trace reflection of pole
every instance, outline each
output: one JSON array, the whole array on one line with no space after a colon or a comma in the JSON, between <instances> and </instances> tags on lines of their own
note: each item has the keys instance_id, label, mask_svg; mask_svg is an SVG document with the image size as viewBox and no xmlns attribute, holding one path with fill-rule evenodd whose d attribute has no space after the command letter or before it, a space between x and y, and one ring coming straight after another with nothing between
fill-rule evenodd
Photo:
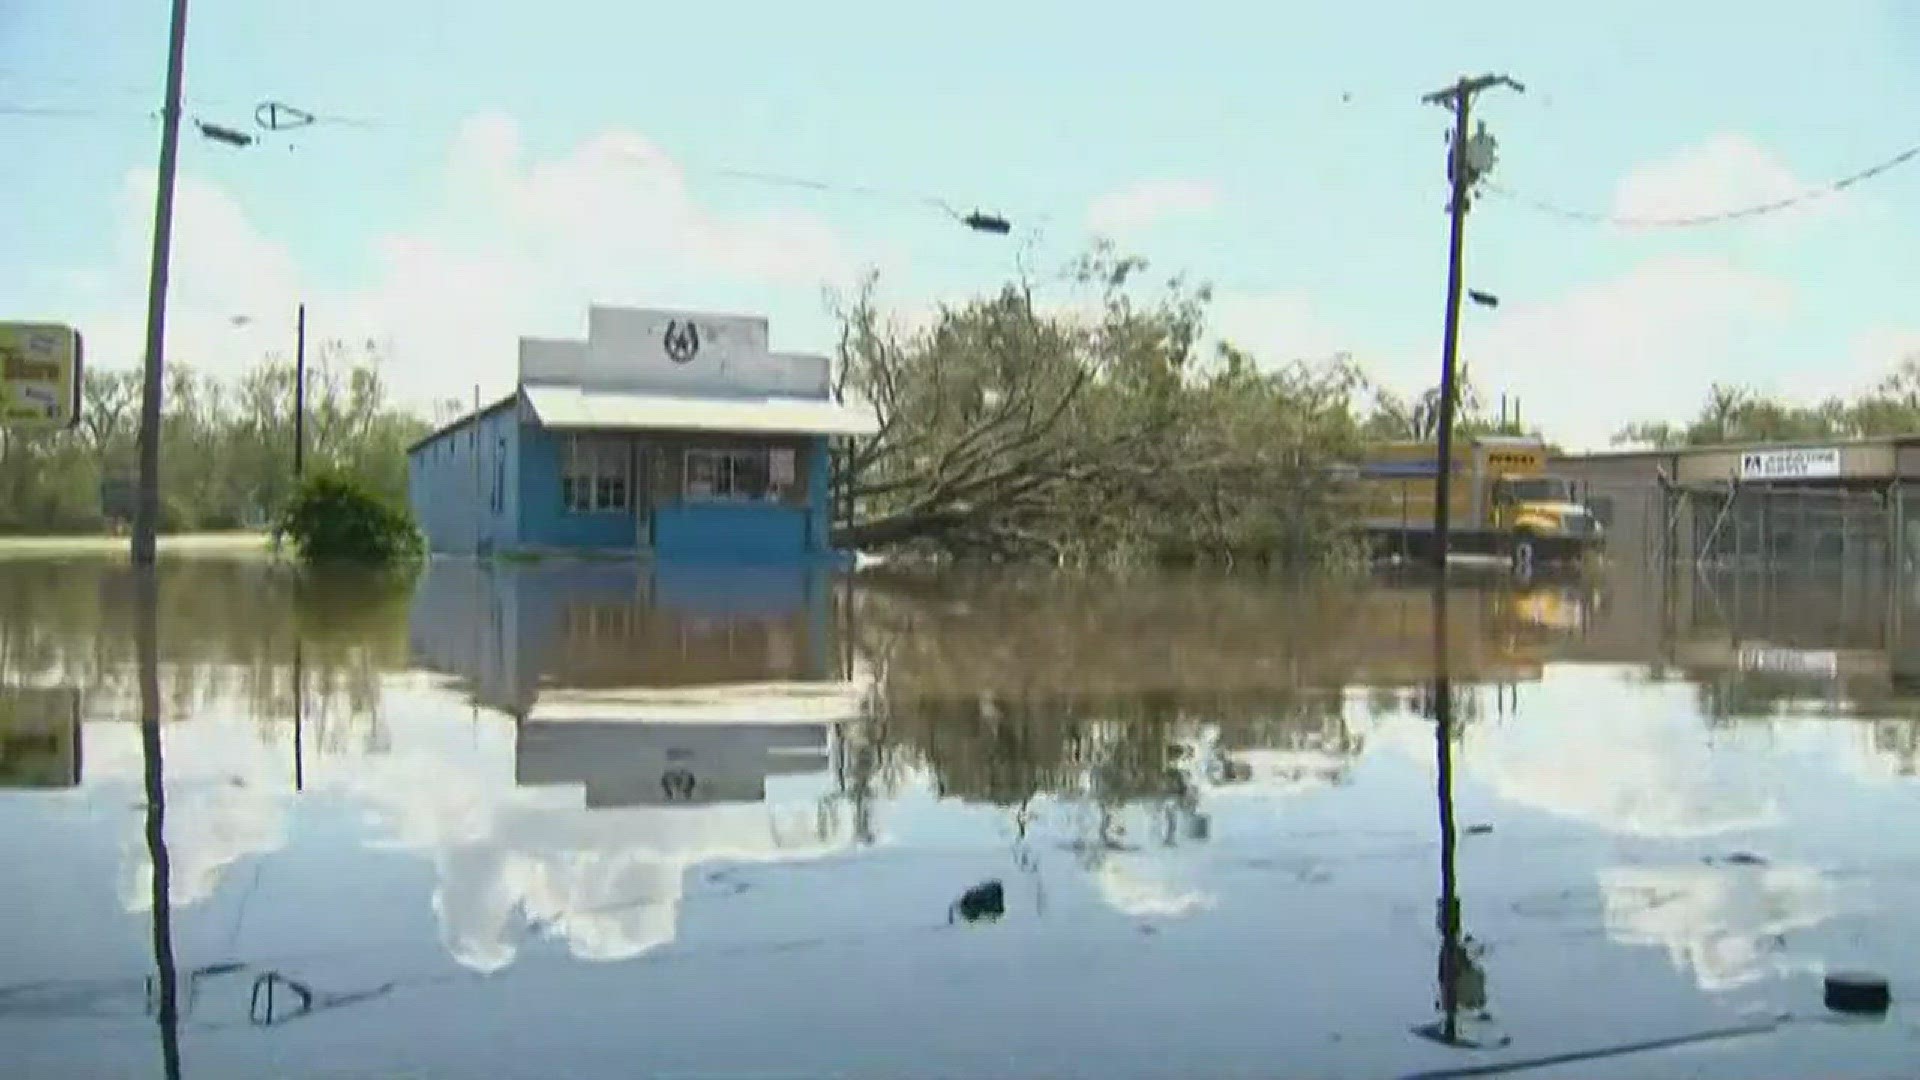
<instances>
[{"instance_id":1,"label":"reflection of pole","mask_svg":"<svg viewBox=\"0 0 1920 1080\"><path fill-rule=\"evenodd\" d=\"M1442 940L1438 972L1443 1013L1442 1036L1447 1043L1458 1041L1459 961L1461 953L1461 925L1455 866L1457 832L1453 808L1451 740L1452 732L1451 687L1448 669L1447 612L1447 590L1444 575L1434 589L1433 606L1434 677L1432 702L1436 744L1436 773L1441 867L1439 925Z\"/></svg>"},{"instance_id":2,"label":"reflection of pole","mask_svg":"<svg viewBox=\"0 0 1920 1080\"><path fill-rule=\"evenodd\" d=\"M304 690L303 656L301 639L296 627L293 662L293 746L294 778L296 793L304 790L303 740Z\"/></svg>"},{"instance_id":3,"label":"reflection of pole","mask_svg":"<svg viewBox=\"0 0 1920 1080\"><path fill-rule=\"evenodd\" d=\"M164 1077L175 1080L180 1076L178 1033L177 974L171 935L170 890L170 863L164 833L165 801L158 664L157 583L153 568L136 568L136 641L141 711L140 721L145 797L145 835L151 868L152 939L157 983L155 1013L161 1036Z\"/></svg>"}]
</instances>

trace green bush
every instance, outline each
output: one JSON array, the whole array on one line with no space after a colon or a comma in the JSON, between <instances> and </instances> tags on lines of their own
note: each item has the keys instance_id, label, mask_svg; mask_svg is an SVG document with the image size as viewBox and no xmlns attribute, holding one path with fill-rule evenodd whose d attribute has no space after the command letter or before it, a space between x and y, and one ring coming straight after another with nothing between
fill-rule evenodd
<instances>
[{"instance_id":1,"label":"green bush","mask_svg":"<svg viewBox=\"0 0 1920 1080\"><path fill-rule=\"evenodd\" d=\"M414 563L424 551L423 539L408 513L379 497L347 475L324 473L309 477L296 492L277 528L292 543L303 562L314 564L386 567Z\"/></svg>"}]
</instances>

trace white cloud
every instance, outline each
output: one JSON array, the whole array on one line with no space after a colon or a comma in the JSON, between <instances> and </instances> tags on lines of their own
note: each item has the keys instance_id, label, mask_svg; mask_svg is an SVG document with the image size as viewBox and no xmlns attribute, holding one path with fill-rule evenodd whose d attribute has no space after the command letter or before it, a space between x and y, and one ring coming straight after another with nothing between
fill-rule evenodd
<instances>
[{"instance_id":1,"label":"white cloud","mask_svg":"<svg viewBox=\"0 0 1920 1080\"><path fill-rule=\"evenodd\" d=\"M1723 134L1632 170L1615 188L1613 216L1626 222L1651 221L1714 214L1808 194L1818 187L1795 175L1779 157L1738 134ZM1836 194L1815 198L1786 210L1754 219L1771 223L1804 221L1833 213L1843 205L1844 196Z\"/></svg>"},{"instance_id":2,"label":"white cloud","mask_svg":"<svg viewBox=\"0 0 1920 1080\"><path fill-rule=\"evenodd\" d=\"M1307 297L1295 293L1223 295L1215 300L1209 321L1214 338L1246 350L1265 366L1276 367L1297 360L1320 361L1353 347L1353 342L1323 320Z\"/></svg>"},{"instance_id":3,"label":"white cloud","mask_svg":"<svg viewBox=\"0 0 1920 1080\"><path fill-rule=\"evenodd\" d=\"M590 302L764 308L765 296L797 290L814 304L821 286L851 282L861 262L848 243L815 214L788 210L719 211L697 200L678 164L636 132L610 129L552 158L531 155L512 120L488 116L463 124L448 153L446 179L438 204L421 226L374 242L375 272L368 287L336 295L317 294L287 250L219 186L188 175L178 181L168 355L219 371L242 369L268 348L285 350L296 302L306 299L316 336L380 341L393 359L388 381L414 403L467 394L477 381L489 395L512 384L516 337L529 333L580 332ZM126 242L97 311L81 321L93 356L105 366L131 366L143 352L144 294L153 184L151 171L131 176L120 211ZM229 316L242 313L259 317L251 329L236 333Z\"/></svg>"},{"instance_id":4,"label":"white cloud","mask_svg":"<svg viewBox=\"0 0 1920 1080\"><path fill-rule=\"evenodd\" d=\"M1892 373L1904 360L1911 358L1920 359L1920 328L1881 326L1867 329L1855 335L1849 344L1845 369L1829 371L1829 376L1845 384L1830 392L1854 393L1869 390Z\"/></svg>"},{"instance_id":5,"label":"white cloud","mask_svg":"<svg viewBox=\"0 0 1920 1080\"><path fill-rule=\"evenodd\" d=\"M1117 235L1133 233L1150 227L1170 218L1194 216L1211 212L1219 203L1219 192L1210 182L1192 179L1148 179L1130 182L1095 199L1087 215L1088 228L1096 234Z\"/></svg>"},{"instance_id":6,"label":"white cloud","mask_svg":"<svg viewBox=\"0 0 1920 1080\"><path fill-rule=\"evenodd\" d=\"M1482 390L1520 395L1526 419L1573 448L1600 448L1624 424L1641 419L1680 418L1691 413L1711 382L1733 378L1762 383L1785 372L1786 364L1772 350L1773 333L1794 303L1794 291L1788 281L1716 258L1673 256L1650 261L1620 276L1582 287L1554 300L1509 302L1486 326L1464 327L1461 354Z\"/></svg>"}]
</instances>

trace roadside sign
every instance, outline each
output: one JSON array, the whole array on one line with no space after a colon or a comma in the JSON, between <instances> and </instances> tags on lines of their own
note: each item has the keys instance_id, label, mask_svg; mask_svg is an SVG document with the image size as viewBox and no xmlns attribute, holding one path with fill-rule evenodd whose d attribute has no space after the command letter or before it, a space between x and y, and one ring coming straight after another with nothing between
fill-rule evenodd
<instances>
[{"instance_id":1,"label":"roadside sign","mask_svg":"<svg viewBox=\"0 0 1920 1080\"><path fill-rule=\"evenodd\" d=\"M1760 644L1741 645L1738 652L1738 664L1740 671L1833 678L1839 674L1839 653L1833 650L1804 650Z\"/></svg>"},{"instance_id":2,"label":"roadside sign","mask_svg":"<svg viewBox=\"0 0 1920 1080\"><path fill-rule=\"evenodd\" d=\"M0 789L21 788L66 788L78 785L81 777L81 715L79 690L71 688L34 688L0 687Z\"/></svg>"},{"instance_id":3,"label":"roadside sign","mask_svg":"<svg viewBox=\"0 0 1920 1080\"><path fill-rule=\"evenodd\" d=\"M48 323L0 322L0 425L17 428L56 430L74 426L79 419L82 381L82 347L80 334L70 327Z\"/></svg>"},{"instance_id":4,"label":"roadside sign","mask_svg":"<svg viewBox=\"0 0 1920 1080\"><path fill-rule=\"evenodd\" d=\"M1760 481L1838 478L1841 474L1841 452L1837 447L1803 448L1741 452L1737 477L1742 480Z\"/></svg>"}]
</instances>

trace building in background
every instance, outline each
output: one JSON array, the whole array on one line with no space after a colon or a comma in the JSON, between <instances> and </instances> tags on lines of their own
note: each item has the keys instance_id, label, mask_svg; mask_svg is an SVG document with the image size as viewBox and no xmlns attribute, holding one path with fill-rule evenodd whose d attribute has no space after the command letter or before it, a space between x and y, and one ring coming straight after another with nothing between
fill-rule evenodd
<instances>
[{"instance_id":1,"label":"building in background","mask_svg":"<svg viewBox=\"0 0 1920 1080\"><path fill-rule=\"evenodd\" d=\"M1920 561L1920 438L1894 437L1839 442L1720 445L1568 455L1552 461L1552 470L1573 480L1582 497L1607 528L1609 558L1622 565L1678 565L1725 568L1835 569L1906 572Z\"/></svg>"},{"instance_id":2,"label":"building in background","mask_svg":"<svg viewBox=\"0 0 1920 1080\"><path fill-rule=\"evenodd\" d=\"M662 561L778 564L831 559L829 497L831 440L872 435L878 430L873 412L835 401L827 357L771 352L765 318L596 306L590 309L585 340L521 339L515 392L426 436L409 450L409 497L432 552L445 554L564 553L632 554Z\"/></svg>"}]
</instances>

